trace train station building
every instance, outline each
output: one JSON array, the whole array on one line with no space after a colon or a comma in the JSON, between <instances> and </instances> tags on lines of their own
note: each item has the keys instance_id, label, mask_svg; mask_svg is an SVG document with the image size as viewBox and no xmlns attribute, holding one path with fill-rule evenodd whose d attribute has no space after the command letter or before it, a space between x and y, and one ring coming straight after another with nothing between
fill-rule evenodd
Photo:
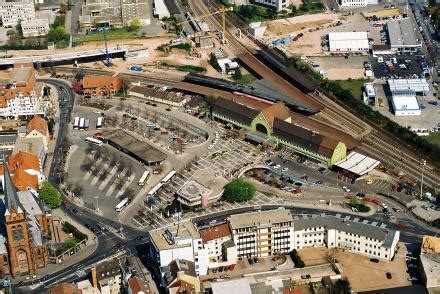
<instances>
[{"instance_id":1,"label":"train station building","mask_svg":"<svg viewBox=\"0 0 440 294\"><path fill-rule=\"evenodd\" d=\"M300 156L312 161L330 166L339 161L344 159L347 155L347 151L354 149L359 145L359 141L348 135L338 130L304 116L292 113L284 103L280 102L273 104L262 109L253 108L246 105L222 98L218 98L213 108L212 115L214 119L227 124L233 127L247 131L246 138L250 141L260 144L262 143L266 144L273 143L274 146L287 148Z\"/></svg>"}]
</instances>

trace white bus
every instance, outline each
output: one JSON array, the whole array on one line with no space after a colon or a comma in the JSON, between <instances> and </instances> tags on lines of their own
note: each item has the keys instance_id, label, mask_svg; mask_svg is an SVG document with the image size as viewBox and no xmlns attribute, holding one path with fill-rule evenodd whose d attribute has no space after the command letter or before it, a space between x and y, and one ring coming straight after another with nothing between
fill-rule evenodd
<instances>
[{"instance_id":1,"label":"white bus","mask_svg":"<svg viewBox=\"0 0 440 294\"><path fill-rule=\"evenodd\" d=\"M80 119L79 117L75 117L73 126L74 127L72 128L77 130L79 127L79 123Z\"/></svg>"},{"instance_id":2,"label":"white bus","mask_svg":"<svg viewBox=\"0 0 440 294\"><path fill-rule=\"evenodd\" d=\"M148 193L147 196L151 196L149 197L155 196L157 192L161 189L163 185L162 183L159 183L151 189Z\"/></svg>"},{"instance_id":3,"label":"white bus","mask_svg":"<svg viewBox=\"0 0 440 294\"><path fill-rule=\"evenodd\" d=\"M87 118L85 118L84 127L85 130L88 130L89 128L90 120Z\"/></svg>"},{"instance_id":4,"label":"white bus","mask_svg":"<svg viewBox=\"0 0 440 294\"><path fill-rule=\"evenodd\" d=\"M86 118L80 118L79 129L82 130L84 129L85 119Z\"/></svg>"},{"instance_id":5,"label":"white bus","mask_svg":"<svg viewBox=\"0 0 440 294\"><path fill-rule=\"evenodd\" d=\"M176 171L172 170L174 171L172 171L162 179L161 183L165 184L166 183L170 181L176 174Z\"/></svg>"},{"instance_id":6,"label":"white bus","mask_svg":"<svg viewBox=\"0 0 440 294\"><path fill-rule=\"evenodd\" d=\"M102 119L101 115L100 117L98 117L96 126L96 130L97 128L98 130L102 128L103 117Z\"/></svg>"},{"instance_id":7,"label":"white bus","mask_svg":"<svg viewBox=\"0 0 440 294\"><path fill-rule=\"evenodd\" d=\"M139 187L140 186L143 186L149 177L150 173L149 171L145 171L138 182Z\"/></svg>"},{"instance_id":8,"label":"white bus","mask_svg":"<svg viewBox=\"0 0 440 294\"><path fill-rule=\"evenodd\" d=\"M92 137L87 137L86 139L85 137L85 142L99 146L102 146L103 144L103 142L99 140Z\"/></svg>"},{"instance_id":9,"label":"white bus","mask_svg":"<svg viewBox=\"0 0 440 294\"><path fill-rule=\"evenodd\" d=\"M115 209L117 212L121 212L124 208L130 204L131 200L127 197L125 198L118 204L117 205L115 208Z\"/></svg>"}]
</instances>

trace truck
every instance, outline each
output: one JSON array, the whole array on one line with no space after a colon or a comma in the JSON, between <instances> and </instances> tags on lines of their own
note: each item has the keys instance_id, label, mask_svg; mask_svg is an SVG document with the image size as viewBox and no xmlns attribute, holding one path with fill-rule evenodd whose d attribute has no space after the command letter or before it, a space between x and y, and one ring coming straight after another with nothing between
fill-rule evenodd
<instances>
[{"instance_id":1,"label":"truck","mask_svg":"<svg viewBox=\"0 0 440 294\"><path fill-rule=\"evenodd\" d=\"M142 67L140 66L132 66L131 65L130 70L138 72L142 71Z\"/></svg>"},{"instance_id":2,"label":"truck","mask_svg":"<svg viewBox=\"0 0 440 294\"><path fill-rule=\"evenodd\" d=\"M84 123L84 130L88 130L89 129L90 121L88 118L85 118Z\"/></svg>"}]
</instances>

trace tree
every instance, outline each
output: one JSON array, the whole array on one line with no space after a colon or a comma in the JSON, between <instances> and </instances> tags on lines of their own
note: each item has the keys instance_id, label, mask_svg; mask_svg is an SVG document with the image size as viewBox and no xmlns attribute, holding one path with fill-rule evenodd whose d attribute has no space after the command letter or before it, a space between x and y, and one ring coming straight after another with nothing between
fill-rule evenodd
<instances>
[{"instance_id":1,"label":"tree","mask_svg":"<svg viewBox=\"0 0 440 294\"><path fill-rule=\"evenodd\" d=\"M51 208L56 208L60 206L61 204L61 195L59 191L50 183L48 181L44 181L42 184L39 195L40 195L40 199L47 205Z\"/></svg>"},{"instance_id":2,"label":"tree","mask_svg":"<svg viewBox=\"0 0 440 294\"><path fill-rule=\"evenodd\" d=\"M65 28L60 26L55 26L57 27L51 27L47 36L48 41L51 42L56 42L54 43L68 39L70 36L70 35L66 30Z\"/></svg>"},{"instance_id":3,"label":"tree","mask_svg":"<svg viewBox=\"0 0 440 294\"><path fill-rule=\"evenodd\" d=\"M54 129L55 125L55 122L53 118L50 118L48 124L48 129L50 134L53 134Z\"/></svg>"},{"instance_id":4,"label":"tree","mask_svg":"<svg viewBox=\"0 0 440 294\"><path fill-rule=\"evenodd\" d=\"M346 278L341 279L337 280L336 285L337 289L336 293L342 294L346 294L351 293L351 286L349 280Z\"/></svg>"},{"instance_id":5,"label":"tree","mask_svg":"<svg viewBox=\"0 0 440 294\"><path fill-rule=\"evenodd\" d=\"M252 184L248 182L241 179L235 179L230 182L224 186L224 190L223 195L226 201L231 202L239 202L246 201L251 199L255 196L256 190L255 186Z\"/></svg>"},{"instance_id":6,"label":"tree","mask_svg":"<svg viewBox=\"0 0 440 294\"><path fill-rule=\"evenodd\" d=\"M82 185L78 183L75 183L74 187L73 187L72 191L76 197L80 198L82 195L84 190Z\"/></svg>"},{"instance_id":7,"label":"tree","mask_svg":"<svg viewBox=\"0 0 440 294\"><path fill-rule=\"evenodd\" d=\"M232 76L235 81L238 81L242 79L242 74L240 68L237 67L234 72L233 76Z\"/></svg>"},{"instance_id":8,"label":"tree","mask_svg":"<svg viewBox=\"0 0 440 294\"><path fill-rule=\"evenodd\" d=\"M141 21L138 19L133 19L130 23L129 27L128 28L129 31L137 31L142 25Z\"/></svg>"},{"instance_id":9,"label":"tree","mask_svg":"<svg viewBox=\"0 0 440 294\"><path fill-rule=\"evenodd\" d=\"M23 37L22 29L21 20L18 20L16 27L16 31L17 31L19 36L22 37Z\"/></svg>"},{"instance_id":10,"label":"tree","mask_svg":"<svg viewBox=\"0 0 440 294\"><path fill-rule=\"evenodd\" d=\"M216 55L211 53L210 59L209 62L211 65L212 66L217 70L219 69L218 59Z\"/></svg>"}]
</instances>

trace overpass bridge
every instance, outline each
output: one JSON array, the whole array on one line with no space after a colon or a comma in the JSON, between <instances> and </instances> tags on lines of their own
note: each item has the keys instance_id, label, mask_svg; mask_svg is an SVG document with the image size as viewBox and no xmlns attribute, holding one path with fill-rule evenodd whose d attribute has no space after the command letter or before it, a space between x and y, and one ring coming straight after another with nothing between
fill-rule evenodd
<instances>
[{"instance_id":1,"label":"overpass bridge","mask_svg":"<svg viewBox=\"0 0 440 294\"><path fill-rule=\"evenodd\" d=\"M33 63L37 67L48 67L60 65L66 65L78 63L101 61L106 59L106 53L104 48L98 49L83 51L69 52L56 54L44 55L39 55L20 57L16 57L0 59L0 69L9 68L15 64L26 63ZM110 59L115 58L125 58L129 52L128 47L124 46L118 46L116 47L109 47L108 51Z\"/></svg>"}]
</instances>

